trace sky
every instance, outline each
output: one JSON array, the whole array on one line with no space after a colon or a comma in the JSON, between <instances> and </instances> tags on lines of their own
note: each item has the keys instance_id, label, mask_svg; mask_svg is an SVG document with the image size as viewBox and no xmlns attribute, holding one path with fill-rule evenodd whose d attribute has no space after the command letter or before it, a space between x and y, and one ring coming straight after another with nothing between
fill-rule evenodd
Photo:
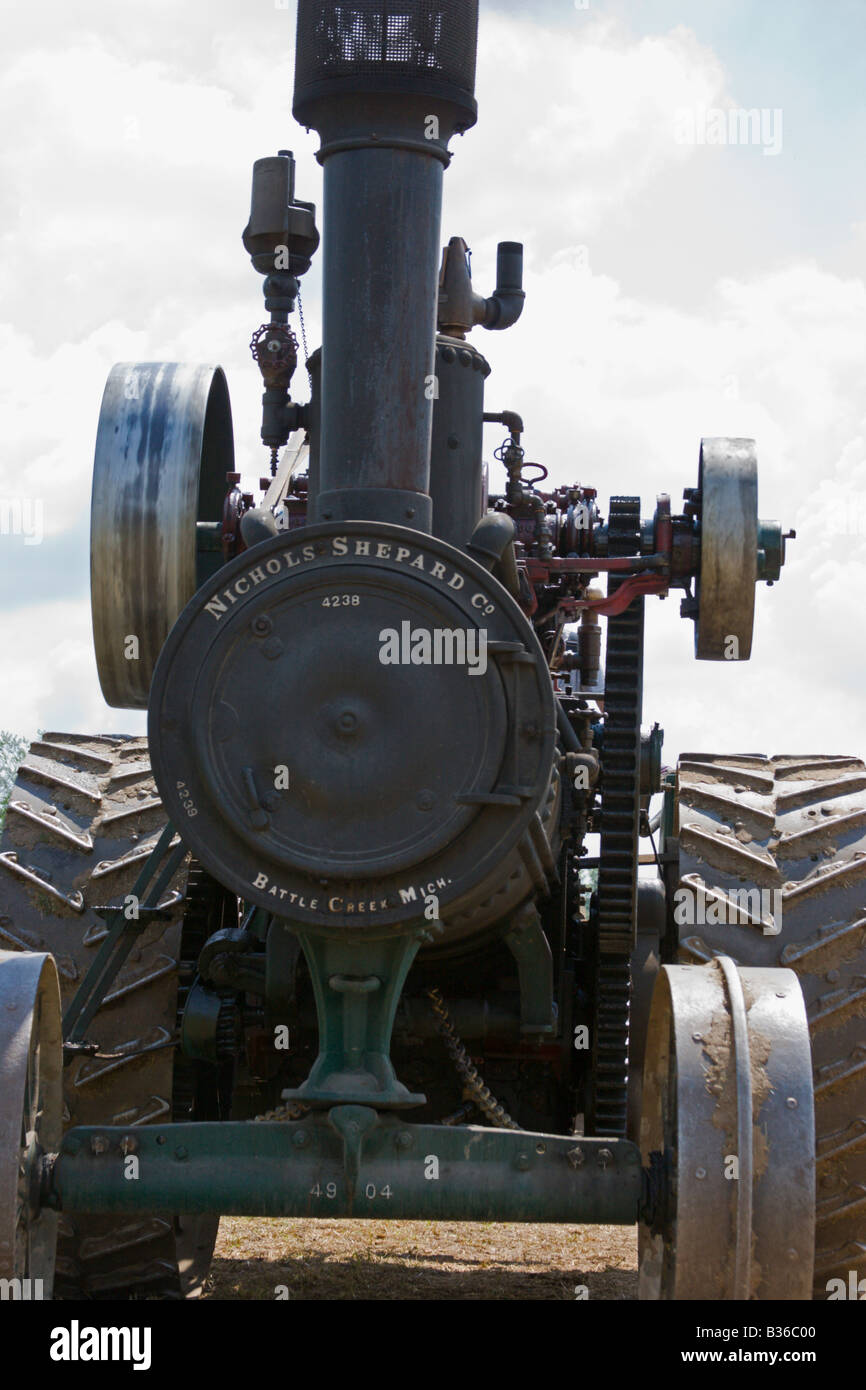
<instances>
[{"instance_id":1,"label":"sky","mask_svg":"<svg viewBox=\"0 0 866 1390\"><path fill-rule=\"evenodd\" d=\"M498 240L525 242L527 303L520 323L506 334L473 334L491 363L486 409L517 409L525 418L527 456L544 463L554 481L597 486L600 498L638 492L651 516L656 494L695 485L701 435L751 436L757 440L760 513L798 531L779 585L759 588L752 659L748 664L695 662L691 623L679 618L677 598L648 600L644 719L666 729L665 763L684 751L865 753L863 612L866 556L866 192L864 188L866 7L858 0L589 0L542 0L531 5L481 2L477 127L454 141L441 234L470 243L476 290L491 292ZM42 0L39 6L0 5L0 256L0 727L14 731L143 732L143 715L106 707L96 679L89 615L89 504L93 446L104 379L115 360L219 361L230 379L239 467L252 485L267 458L258 440L261 383L246 345L263 317L260 284L241 245L253 159L290 147L298 157L297 196L322 202L316 138L292 122L294 0ZM316 262L303 283L309 346L319 341L320 269ZM737 110L762 112L753 140L719 143ZM487 456L502 439L488 426Z\"/></svg>"}]
</instances>

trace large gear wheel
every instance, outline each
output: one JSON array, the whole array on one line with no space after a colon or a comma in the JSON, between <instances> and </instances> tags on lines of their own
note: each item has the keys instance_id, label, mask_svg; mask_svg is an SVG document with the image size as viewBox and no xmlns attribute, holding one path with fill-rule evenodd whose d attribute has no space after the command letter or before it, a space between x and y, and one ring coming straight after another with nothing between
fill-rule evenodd
<instances>
[{"instance_id":1,"label":"large gear wheel","mask_svg":"<svg viewBox=\"0 0 866 1390\"><path fill-rule=\"evenodd\" d=\"M857 758L841 756L683 755L678 767L679 917L688 919L690 901L702 904L698 919L678 924L678 961L694 965L727 954L741 967L780 966L796 972L805 1000L812 1048L816 1130L817 1210L814 1298L827 1299L830 1281L866 1275L866 968L866 766ZM733 890L765 891L764 901L755 895L740 914L725 905Z\"/></svg>"},{"instance_id":2,"label":"large gear wheel","mask_svg":"<svg viewBox=\"0 0 866 1390\"><path fill-rule=\"evenodd\" d=\"M602 807L597 898L597 947L594 971L595 1020L593 1030L593 1052L587 1109L587 1133L624 1138L628 1128L628 1071L631 992L631 958L636 938L638 837L640 805L640 729L642 706L644 599L638 597L621 614L608 618L606 650L602 771ZM611 556L636 554L640 549L640 498L615 496L611 501L608 531ZM608 595L614 594L624 580L612 574L608 583Z\"/></svg>"},{"instance_id":3,"label":"large gear wheel","mask_svg":"<svg viewBox=\"0 0 866 1390\"><path fill-rule=\"evenodd\" d=\"M50 952L57 963L64 1009L73 998L107 930L98 909L123 903L167 820L151 775L146 738L48 734L30 745L11 793L0 851L0 950ZM203 1075L203 1064L186 1061L175 1044L179 1008L191 979L203 929L202 898L214 909L200 870L185 860L162 899L170 903L167 919L147 924L96 1015L87 1036L100 1044L96 1055L80 1054L64 1070L63 1128L84 1124L140 1125L175 1119L219 1119L214 1079ZM194 1297L200 1292L211 1260L218 1218L182 1218L156 1213L145 1216L61 1215L54 1289L59 1298ZM189 909L183 899L189 881Z\"/></svg>"}]
</instances>

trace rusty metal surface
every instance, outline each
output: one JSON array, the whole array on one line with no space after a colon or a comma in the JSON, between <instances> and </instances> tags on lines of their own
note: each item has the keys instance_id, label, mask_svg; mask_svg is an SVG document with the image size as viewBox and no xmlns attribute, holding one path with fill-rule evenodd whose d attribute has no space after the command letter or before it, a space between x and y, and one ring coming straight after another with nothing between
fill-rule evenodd
<instances>
[{"instance_id":1,"label":"rusty metal surface","mask_svg":"<svg viewBox=\"0 0 866 1390\"><path fill-rule=\"evenodd\" d=\"M95 451L91 511L91 596L94 640L100 684L107 703L117 708L145 708L154 665L172 623L197 588L196 521L220 521L227 472L233 468L231 413L226 379L220 367L166 363L120 363L111 369L102 402ZM137 655L130 656L129 638L138 639Z\"/></svg>"},{"instance_id":2,"label":"rusty metal surface","mask_svg":"<svg viewBox=\"0 0 866 1390\"><path fill-rule=\"evenodd\" d=\"M52 1297L57 1233L57 1214L43 1208L34 1220L31 1207L32 1189L37 1183L40 1152L56 1152L61 1139L62 1085L62 1050L59 984L55 964L48 954L0 951L0 1278L42 1280L41 1297Z\"/></svg>"},{"instance_id":3,"label":"rusty metal surface","mask_svg":"<svg viewBox=\"0 0 866 1390\"><path fill-rule=\"evenodd\" d=\"M758 528L757 493L757 464L753 439L706 438L701 443L699 474L701 513L700 576L697 582L698 614L695 630L695 654L699 660L749 659L751 648L757 572ZM736 639L738 650L732 657L731 637Z\"/></svg>"},{"instance_id":4,"label":"rusty metal surface","mask_svg":"<svg viewBox=\"0 0 866 1390\"><path fill-rule=\"evenodd\" d=\"M805 1008L796 975L790 970L738 968L730 958L720 955L707 966L662 966L653 999L646 1047L641 1143L643 1162L648 1166L651 1152L672 1154L672 1195L668 1218L661 1230L640 1227L640 1298L680 1300L808 1300L811 1296L814 1243L814 1190L815 1174L811 1060Z\"/></svg>"},{"instance_id":5,"label":"rusty metal surface","mask_svg":"<svg viewBox=\"0 0 866 1390\"><path fill-rule=\"evenodd\" d=\"M866 937L863 879L866 868L866 771L860 759L842 756L684 755L679 765L680 888L694 888L698 902L717 905L706 922L684 922L679 929L679 960L692 963L709 960L723 951L742 965L785 966L795 971L805 998L811 1037L814 1078L818 1194L814 1297L827 1298L830 1279L866 1275ZM764 889L764 900L755 899L750 910L735 906L734 894L754 886Z\"/></svg>"}]
</instances>

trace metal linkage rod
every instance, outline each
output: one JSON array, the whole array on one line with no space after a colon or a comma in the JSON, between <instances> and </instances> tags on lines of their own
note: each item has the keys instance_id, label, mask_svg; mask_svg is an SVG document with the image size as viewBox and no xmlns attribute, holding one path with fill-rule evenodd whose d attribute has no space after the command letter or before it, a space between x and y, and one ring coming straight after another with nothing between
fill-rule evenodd
<instances>
[{"instance_id":1,"label":"metal linkage rod","mask_svg":"<svg viewBox=\"0 0 866 1390\"><path fill-rule=\"evenodd\" d=\"M127 918L123 907L94 908L106 921L108 934L72 1001L63 1020L64 1043L77 1044L85 1038L89 1025L99 1008L110 985L116 976L139 934L150 921L161 916L169 904L160 904L160 898L188 852L186 845L182 841L168 854L175 831L170 821L165 827L143 867L130 896L138 900L137 916ZM149 882L157 872L167 853L168 858L153 887L148 889ZM147 902L140 901L149 893Z\"/></svg>"}]
</instances>

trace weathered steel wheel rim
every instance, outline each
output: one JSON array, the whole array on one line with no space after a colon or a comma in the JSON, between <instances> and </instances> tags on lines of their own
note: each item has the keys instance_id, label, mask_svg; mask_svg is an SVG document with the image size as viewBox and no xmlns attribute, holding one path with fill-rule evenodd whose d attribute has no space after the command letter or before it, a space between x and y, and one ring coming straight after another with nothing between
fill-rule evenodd
<instances>
[{"instance_id":1,"label":"weathered steel wheel rim","mask_svg":"<svg viewBox=\"0 0 866 1390\"><path fill-rule=\"evenodd\" d=\"M91 599L94 640L100 685L108 705L119 708L146 708L154 665L172 624L210 570L209 555L197 545L197 522L219 522L226 489L226 473L232 470L234 457L230 400L224 374L219 366L164 363L124 363L113 366L107 381L100 413L95 453L91 510Z\"/></svg>"},{"instance_id":2,"label":"weathered steel wheel rim","mask_svg":"<svg viewBox=\"0 0 866 1390\"><path fill-rule=\"evenodd\" d=\"M7 952L0 952L0 1279L42 1280L42 1288L30 1296L52 1296L58 1218L52 1210L34 1210L34 1193L38 1187L38 1164L43 1153L58 1150L62 1126L62 1044L59 983L54 958L47 954Z\"/></svg>"},{"instance_id":3,"label":"weathered steel wheel rim","mask_svg":"<svg viewBox=\"0 0 866 1390\"><path fill-rule=\"evenodd\" d=\"M701 494L700 576L697 582L698 614L695 630L695 655L700 660L746 660L750 656L753 628L758 547L757 464L753 439L705 438L701 443L698 486Z\"/></svg>"},{"instance_id":4,"label":"weathered steel wheel rim","mask_svg":"<svg viewBox=\"0 0 866 1390\"><path fill-rule=\"evenodd\" d=\"M663 966L654 992L646 1046L641 1134L643 1164L650 1167L650 1153L669 1153L667 1214L651 1228L644 1221L639 1232L641 1299L682 1300L810 1300L814 1252L815 1174L811 1053L805 1008L797 977L790 969L737 968L731 958L720 956L707 966Z\"/></svg>"}]
</instances>

